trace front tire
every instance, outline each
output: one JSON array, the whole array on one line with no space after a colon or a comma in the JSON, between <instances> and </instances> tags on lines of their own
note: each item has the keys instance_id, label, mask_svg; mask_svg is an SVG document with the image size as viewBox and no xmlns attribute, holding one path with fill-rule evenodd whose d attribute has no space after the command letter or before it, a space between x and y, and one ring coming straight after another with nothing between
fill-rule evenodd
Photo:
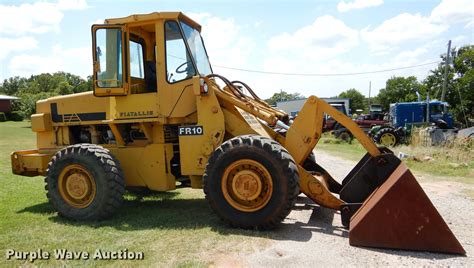
<instances>
[{"instance_id":1,"label":"front tire","mask_svg":"<svg viewBox=\"0 0 474 268\"><path fill-rule=\"evenodd\" d=\"M393 128L381 128L374 136L374 141L378 144L382 145L386 147L391 147L395 146L400 143L400 138Z\"/></svg>"},{"instance_id":2,"label":"front tire","mask_svg":"<svg viewBox=\"0 0 474 268\"><path fill-rule=\"evenodd\" d=\"M45 179L47 195L50 203L60 216L75 220L99 220L108 218L114 214L119 208L123 202L123 195L125 191L125 184L122 171L119 163L117 159L111 155L109 151L100 146L91 144L76 144L65 148L57 152L52 158L48 165L47 175Z\"/></svg>"},{"instance_id":3,"label":"front tire","mask_svg":"<svg viewBox=\"0 0 474 268\"><path fill-rule=\"evenodd\" d=\"M215 150L208 162L203 179L205 196L213 210L223 221L234 227L249 229L271 229L276 227L290 212L299 193L299 178L296 165L290 154L278 143L268 138L251 135L246 135L233 138L225 142Z\"/></svg>"}]
</instances>

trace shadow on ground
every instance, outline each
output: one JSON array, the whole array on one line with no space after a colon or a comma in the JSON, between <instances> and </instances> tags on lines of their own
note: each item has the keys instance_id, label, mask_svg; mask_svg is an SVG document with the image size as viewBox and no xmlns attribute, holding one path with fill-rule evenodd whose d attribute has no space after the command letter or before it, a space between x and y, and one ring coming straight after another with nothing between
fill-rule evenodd
<instances>
[{"instance_id":1,"label":"shadow on ground","mask_svg":"<svg viewBox=\"0 0 474 268\"><path fill-rule=\"evenodd\" d=\"M279 229L278 231L282 237L287 238L283 240L309 241L315 232L340 237L348 237L348 230L341 226L334 225L334 217L340 217L339 213L333 210L321 207L317 205L307 197L299 196L293 210L298 212L307 211L311 211L310 219L306 222L301 222L298 218L293 219L291 213L289 216Z\"/></svg>"},{"instance_id":2,"label":"shadow on ground","mask_svg":"<svg viewBox=\"0 0 474 268\"><path fill-rule=\"evenodd\" d=\"M166 229L196 229L210 227L212 231L216 232L222 235L239 235L266 238L279 241L292 241L305 242L310 240L315 233L340 237L347 241L348 247L348 230L340 226L334 226L334 217L340 217L339 213L332 210L320 207L307 198L299 195L294 210L311 210L311 215L308 222L302 222L297 219L292 219L291 215L274 231L263 231L236 229L226 226L210 209L205 199L182 199L174 198L180 193L174 192L164 192L149 196L144 199L134 197L126 199L120 211L112 218L108 220L88 222L73 221L60 217L47 202L25 208L17 213L27 213L46 214L52 222L70 226L87 226L91 228L112 227L121 231L131 231L157 228ZM430 253L366 248L361 249L401 256L408 256L425 259L442 259L456 257L452 255Z\"/></svg>"},{"instance_id":3,"label":"shadow on ground","mask_svg":"<svg viewBox=\"0 0 474 268\"><path fill-rule=\"evenodd\" d=\"M205 198L185 199L175 198L180 194L176 192L165 192L150 195L144 198L133 196L127 198L119 212L110 219L101 221L74 221L58 216L50 204L46 202L27 207L16 213L32 213L48 215L51 222L72 226L88 226L92 228L111 227L121 231L130 231L156 228L169 229L198 228L210 227L214 231L223 235L234 234L263 237L276 240L309 241L312 236L312 231L341 236L335 230L343 230L343 236L347 237L347 231L331 225L334 215L334 211L319 207L306 197L299 197L294 210L312 210L312 215L308 223L289 220L273 231L263 231L236 229L226 226L210 209Z\"/></svg>"}]
</instances>

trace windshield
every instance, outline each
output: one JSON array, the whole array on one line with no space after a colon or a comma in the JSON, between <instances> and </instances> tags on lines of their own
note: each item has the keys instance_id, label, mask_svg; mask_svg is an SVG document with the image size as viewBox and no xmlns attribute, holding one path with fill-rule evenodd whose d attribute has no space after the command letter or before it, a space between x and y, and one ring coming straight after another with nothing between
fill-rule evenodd
<instances>
[{"instance_id":1,"label":"windshield","mask_svg":"<svg viewBox=\"0 0 474 268\"><path fill-rule=\"evenodd\" d=\"M204 76L212 73L211 67L208 58L201 36L198 31L187 24L181 21L180 23L184 33L186 41L190 49L192 55L196 63L199 74Z\"/></svg>"},{"instance_id":2,"label":"windshield","mask_svg":"<svg viewBox=\"0 0 474 268\"><path fill-rule=\"evenodd\" d=\"M433 114L441 114L445 111L443 111L443 106L441 105L430 105L430 113Z\"/></svg>"}]
</instances>

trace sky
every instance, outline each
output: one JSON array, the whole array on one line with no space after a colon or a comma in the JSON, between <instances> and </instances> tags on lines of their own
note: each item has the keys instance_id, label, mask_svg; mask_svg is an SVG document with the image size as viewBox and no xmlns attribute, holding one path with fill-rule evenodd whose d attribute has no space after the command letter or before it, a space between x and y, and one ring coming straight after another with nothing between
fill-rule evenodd
<instances>
[{"instance_id":1,"label":"sky","mask_svg":"<svg viewBox=\"0 0 474 268\"><path fill-rule=\"evenodd\" d=\"M351 88L356 88L368 97L370 83L372 96L376 95L390 77L414 75L421 81L436 67L442 53L446 53L448 40L452 40L453 48L474 43L474 1L468 0L409 1L405 0L365 0L261 1L255 0L159 1L136 0L132 1L50 0L38 0L22 1L0 0L0 79L16 76L28 76L45 72L66 71L85 77L92 73L91 44L91 24L101 24L105 18L123 17L133 14L166 11L181 11L202 25L202 33L214 73L225 75L228 79L244 81L254 89L260 97L266 98L281 90L293 93L298 92L305 96L331 97ZM357 75L353 74L395 69L417 65L413 68ZM278 74L251 72L236 69L274 73Z\"/></svg>"}]
</instances>

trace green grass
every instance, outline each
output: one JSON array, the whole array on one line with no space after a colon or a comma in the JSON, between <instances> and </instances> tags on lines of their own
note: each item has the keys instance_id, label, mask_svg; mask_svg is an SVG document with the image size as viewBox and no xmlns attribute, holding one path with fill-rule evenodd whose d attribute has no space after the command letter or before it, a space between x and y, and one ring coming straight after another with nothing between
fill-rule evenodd
<instances>
[{"instance_id":1,"label":"green grass","mask_svg":"<svg viewBox=\"0 0 474 268\"><path fill-rule=\"evenodd\" d=\"M117 261L87 260L63 261L52 258L47 261L35 261L33 265L98 265L121 266L142 265L185 267L206 266L212 263L212 256L253 250L266 247L270 242L269 238L273 238L274 233L239 230L226 227L208 207L201 190L184 189L158 194L140 199L132 195L126 195L126 200L120 212L109 220L97 222L75 222L63 219L57 215L47 201L45 194L43 178L39 177L30 178L12 175L10 164L10 151L35 148L35 135L31 131L28 122L1 122L0 127L0 210L0 266L15 266L31 264L26 261L6 261L5 256L6 249L13 249L19 251L35 251L39 249L53 253L54 249L67 249L73 251L85 251L93 254L96 249L116 251L125 249L144 252L145 259L140 261L115 260ZM349 144L338 144L326 143L322 140L317 148L345 158L359 160L366 151L357 143ZM426 172L444 172L437 165L430 163ZM413 169L425 171L418 164L407 162ZM466 174L462 168L455 170L453 174ZM462 177L472 182L472 177ZM472 161L468 166L472 171Z\"/></svg>"},{"instance_id":2,"label":"green grass","mask_svg":"<svg viewBox=\"0 0 474 268\"><path fill-rule=\"evenodd\" d=\"M474 184L474 151L471 147L456 146L452 148L436 147L410 146L397 146L391 149L397 156L400 151L411 156L403 161L407 164L409 168L417 172L438 176L447 177L451 180L470 184ZM360 160L366 151L358 141L354 140L351 144L337 140L329 136L325 135L317 145L315 150L322 150L340 157L356 161ZM426 157L431 157L432 159L428 161L422 161Z\"/></svg>"},{"instance_id":3,"label":"green grass","mask_svg":"<svg viewBox=\"0 0 474 268\"><path fill-rule=\"evenodd\" d=\"M28 122L5 122L0 124L0 200L0 266L16 266L30 264L26 261L8 261L5 257L6 249L13 249L19 251L33 251L40 249L53 253L54 249L66 249L74 251L86 251L93 254L96 249L116 251L125 249L144 252L145 259L140 261L121 260L111 261L98 260L60 261L53 258L47 261L35 261L33 265L101 265L122 266L141 265L190 267L188 266L209 266L212 255L246 251L263 247L269 243L267 239L270 233L232 229L225 226L208 207L201 190L185 189L158 194L140 199L128 194L124 205L117 215L109 220L97 222L75 222L63 219L55 213L45 197L43 178L39 177L31 178L11 175L10 152L15 150L35 148L35 137L30 128Z\"/></svg>"}]
</instances>

